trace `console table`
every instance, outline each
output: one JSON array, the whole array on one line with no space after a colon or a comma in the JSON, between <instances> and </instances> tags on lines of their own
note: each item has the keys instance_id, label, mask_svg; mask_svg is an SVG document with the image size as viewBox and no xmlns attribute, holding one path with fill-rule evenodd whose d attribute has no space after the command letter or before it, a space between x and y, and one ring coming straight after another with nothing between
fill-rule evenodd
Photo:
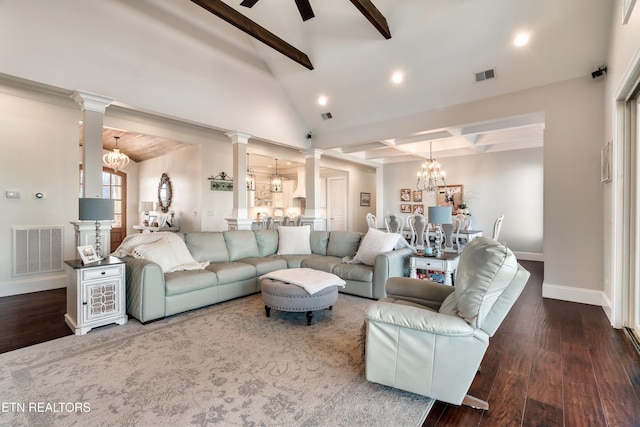
<instances>
[{"instance_id":1,"label":"console table","mask_svg":"<svg viewBox=\"0 0 640 427\"><path fill-rule=\"evenodd\" d=\"M440 271L444 273L444 285L453 285L453 275L458 266L459 254L455 253L443 253L440 257L425 255L414 255L410 257L410 277L414 278L418 278L417 270L419 269Z\"/></svg>"}]
</instances>

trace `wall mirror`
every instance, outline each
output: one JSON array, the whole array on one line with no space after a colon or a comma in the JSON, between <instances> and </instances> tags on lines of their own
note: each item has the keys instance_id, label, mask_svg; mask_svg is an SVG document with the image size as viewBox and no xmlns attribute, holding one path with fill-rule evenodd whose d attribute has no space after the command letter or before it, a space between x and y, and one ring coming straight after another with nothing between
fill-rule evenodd
<instances>
[{"instance_id":1,"label":"wall mirror","mask_svg":"<svg viewBox=\"0 0 640 427\"><path fill-rule=\"evenodd\" d=\"M160 180L158 188L158 207L163 213L167 213L171 204L172 200L172 187L171 182L167 174L163 173Z\"/></svg>"}]
</instances>

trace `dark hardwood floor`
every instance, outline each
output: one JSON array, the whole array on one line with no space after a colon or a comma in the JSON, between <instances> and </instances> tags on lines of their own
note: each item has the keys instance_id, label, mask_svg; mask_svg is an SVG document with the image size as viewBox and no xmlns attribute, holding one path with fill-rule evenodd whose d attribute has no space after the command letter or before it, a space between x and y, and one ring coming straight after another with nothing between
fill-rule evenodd
<instances>
[{"instance_id":1,"label":"dark hardwood floor","mask_svg":"<svg viewBox=\"0 0 640 427\"><path fill-rule=\"evenodd\" d=\"M599 307L542 298L543 263L522 261L522 265L532 273L529 283L492 339L479 371L468 393L489 403L489 411L476 410L468 407L451 405L438 401L430 412L423 426L606 426L615 427L640 426L640 358L623 330L612 329L603 310Z\"/></svg>"},{"instance_id":2,"label":"dark hardwood floor","mask_svg":"<svg viewBox=\"0 0 640 427\"><path fill-rule=\"evenodd\" d=\"M640 426L640 358L622 330L612 329L601 307L546 299L542 299L543 263L522 261L523 266L531 272L532 276L522 294L491 341L481 368L471 387L470 394L489 402L490 408L487 412L437 401L422 426L607 426L614 427ZM0 298L0 353L72 334L63 319L66 308L66 293L64 289Z\"/></svg>"}]
</instances>

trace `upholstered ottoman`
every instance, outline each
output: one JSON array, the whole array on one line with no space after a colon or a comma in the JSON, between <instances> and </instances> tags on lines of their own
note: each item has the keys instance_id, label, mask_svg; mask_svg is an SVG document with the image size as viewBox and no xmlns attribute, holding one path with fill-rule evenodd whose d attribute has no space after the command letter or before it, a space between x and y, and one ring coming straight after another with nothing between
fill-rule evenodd
<instances>
[{"instance_id":1,"label":"upholstered ottoman","mask_svg":"<svg viewBox=\"0 0 640 427\"><path fill-rule=\"evenodd\" d=\"M271 308L282 311L291 312L306 312L307 324L311 326L314 310L331 309L338 299L338 286L344 286L345 282L337 276L324 272L302 268L275 271L261 277L261 291L267 317L270 317ZM305 281L316 286L320 283L325 284L317 290L307 286L311 291L307 290L304 285ZM291 282L299 282L295 284Z\"/></svg>"}]
</instances>

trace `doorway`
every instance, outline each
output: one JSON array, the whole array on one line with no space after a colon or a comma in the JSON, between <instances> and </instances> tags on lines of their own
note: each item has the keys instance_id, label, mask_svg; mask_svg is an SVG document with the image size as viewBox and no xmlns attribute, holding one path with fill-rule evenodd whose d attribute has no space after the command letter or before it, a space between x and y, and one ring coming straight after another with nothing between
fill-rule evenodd
<instances>
[{"instance_id":1,"label":"doorway","mask_svg":"<svg viewBox=\"0 0 640 427\"><path fill-rule=\"evenodd\" d=\"M122 242L126 236L126 199L127 177L124 172L115 172L109 168L103 167L102 176L102 198L114 199L114 221L110 233L110 252L114 252ZM80 165L79 178L79 197L82 197L83 191L83 169Z\"/></svg>"},{"instance_id":2,"label":"doorway","mask_svg":"<svg viewBox=\"0 0 640 427\"><path fill-rule=\"evenodd\" d=\"M348 229L347 222L347 190L346 177L329 177L327 180L327 231L335 231L340 230L344 231Z\"/></svg>"}]
</instances>

